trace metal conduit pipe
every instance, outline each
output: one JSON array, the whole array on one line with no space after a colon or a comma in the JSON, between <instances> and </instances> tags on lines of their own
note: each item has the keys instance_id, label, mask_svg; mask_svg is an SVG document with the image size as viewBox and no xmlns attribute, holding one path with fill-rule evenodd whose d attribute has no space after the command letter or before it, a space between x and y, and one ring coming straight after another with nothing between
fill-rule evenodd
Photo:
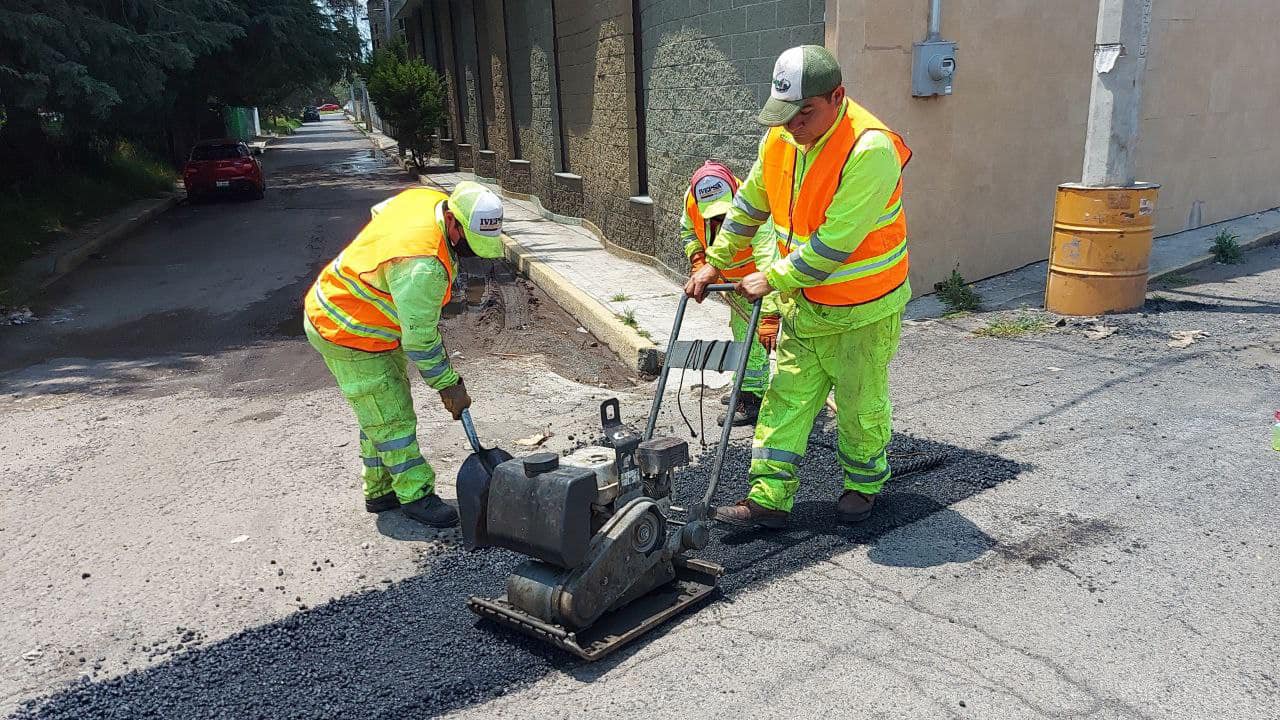
<instances>
[{"instance_id":1,"label":"metal conduit pipe","mask_svg":"<svg viewBox=\"0 0 1280 720\"><path fill-rule=\"evenodd\" d=\"M940 39L941 19L941 0L931 0L930 5L928 24L928 33L926 41L936 41Z\"/></svg>"}]
</instances>

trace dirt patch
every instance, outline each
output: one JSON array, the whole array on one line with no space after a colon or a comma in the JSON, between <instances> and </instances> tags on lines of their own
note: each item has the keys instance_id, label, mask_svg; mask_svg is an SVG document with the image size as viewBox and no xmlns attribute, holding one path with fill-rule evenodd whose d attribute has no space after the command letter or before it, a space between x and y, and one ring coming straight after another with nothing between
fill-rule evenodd
<instances>
[{"instance_id":1,"label":"dirt patch","mask_svg":"<svg viewBox=\"0 0 1280 720\"><path fill-rule=\"evenodd\" d=\"M506 263L499 263L488 272L480 271L463 275L459 280L465 292L455 292L454 299L446 309L441 327L448 352L473 362L482 355L504 360L539 359L557 374L577 382L609 388L631 388L638 380L637 375L595 338L544 293L525 279L516 277Z\"/></svg>"}]
</instances>

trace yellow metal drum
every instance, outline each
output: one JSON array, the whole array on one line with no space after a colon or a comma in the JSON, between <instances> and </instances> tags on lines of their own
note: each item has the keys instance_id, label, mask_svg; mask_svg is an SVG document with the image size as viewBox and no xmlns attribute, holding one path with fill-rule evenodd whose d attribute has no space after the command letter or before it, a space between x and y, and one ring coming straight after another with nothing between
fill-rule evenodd
<instances>
[{"instance_id":1,"label":"yellow metal drum","mask_svg":"<svg viewBox=\"0 0 1280 720\"><path fill-rule=\"evenodd\" d=\"M1145 298L1158 185L1153 183L1140 183L1125 187L1088 187L1073 183L1059 186L1056 201L1045 303L1046 310L1065 315L1091 315L1132 310L1142 306Z\"/></svg>"}]
</instances>

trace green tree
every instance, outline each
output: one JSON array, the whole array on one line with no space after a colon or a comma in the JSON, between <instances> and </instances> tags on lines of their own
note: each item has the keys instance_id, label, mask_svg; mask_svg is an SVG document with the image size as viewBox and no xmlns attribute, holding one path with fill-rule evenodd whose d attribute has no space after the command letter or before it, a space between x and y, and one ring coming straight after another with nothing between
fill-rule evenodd
<instances>
[{"instance_id":1,"label":"green tree","mask_svg":"<svg viewBox=\"0 0 1280 720\"><path fill-rule=\"evenodd\" d=\"M354 25L344 16L330 15L312 0L234 0L247 18L243 28L243 36L232 42L227 52L207 56L198 64L196 76L202 81L195 86L221 102L234 105L254 105L271 108L279 107L299 92L320 93L359 61L359 35Z\"/></svg>"},{"instance_id":2,"label":"green tree","mask_svg":"<svg viewBox=\"0 0 1280 720\"><path fill-rule=\"evenodd\" d=\"M120 0L110 2L55 0L8 0L0 10L0 99L7 120L0 131L0 165L8 170L0 179L11 181L23 175L41 174L58 169L69 150L78 147L97 149L111 140L130 119L145 115L170 96L166 88L172 77L192 69L198 57L217 51L242 34L243 15L231 0ZM50 118L55 119L61 143L49 143L47 128Z\"/></svg>"},{"instance_id":3,"label":"green tree","mask_svg":"<svg viewBox=\"0 0 1280 720\"><path fill-rule=\"evenodd\" d=\"M70 146L92 149L124 139L156 134L224 104L257 105L267 109L279 108L304 93L320 94L360 62L360 35L348 14L335 15L315 0L7 0L0 9L0 99L6 119L0 130L0 164L17 154L55 156L46 142L48 118L56 118L59 132Z\"/></svg>"},{"instance_id":4,"label":"green tree","mask_svg":"<svg viewBox=\"0 0 1280 720\"><path fill-rule=\"evenodd\" d=\"M445 95L443 83L435 70L418 59L408 59L406 45L402 40L375 52L372 59L365 66L369 95L388 124L401 149L411 151L415 162L423 168L434 148L432 136L443 120Z\"/></svg>"}]
</instances>

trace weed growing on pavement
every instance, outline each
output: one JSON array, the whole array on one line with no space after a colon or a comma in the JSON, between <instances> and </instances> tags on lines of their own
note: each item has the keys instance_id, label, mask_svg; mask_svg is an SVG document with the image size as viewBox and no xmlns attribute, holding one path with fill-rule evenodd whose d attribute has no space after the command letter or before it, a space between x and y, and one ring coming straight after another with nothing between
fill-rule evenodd
<instances>
[{"instance_id":1,"label":"weed growing on pavement","mask_svg":"<svg viewBox=\"0 0 1280 720\"><path fill-rule=\"evenodd\" d=\"M1030 313L1020 313L1013 316L1006 316L992 322L985 327L974 330L974 335L986 337L1005 339L1016 337L1045 330L1050 326L1044 319Z\"/></svg>"},{"instance_id":2,"label":"weed growing on pavement","mask_svg":"<svg viewBox=\"0 0 1280 720\"><path fill-rule=\"evenodd\" d=\"M1242 251L1238 241L1238 236L1227 231L1223 231L1216 236L1210 249L1216 262L1223 264L1235 264L1240 262L1242 258Z\"/></svg>"},{"instance_id":3,"label":"weed growing on pavement","mask_svg":"<svg viewBox=\"0 0 1280 720\"><path fill-rule=\"evenodd\" d=\"M611 302L625 302L631 299L627 294L621 292L614 294L611 298Z\"/></svg>"},{"instance_id":4,"label":"weed growing on pavement","mask_svg":"<svg viewBox=\"0 0 1280 720\"><path fill-rule=\"evenodd\" d=\"M638 322L635 315L635 308L628 308L623 313L617 314L617 317L626 325L633 328L638 328Z\"/></svg>"},{"instance_id":5,"label":"weed growing on pavement","mask_svg":"<svg viewBox=\"0 0 1280 720\"><path fill-rule=\"evenodd\" d=\"M940 300L947 309L948 313L969 312L978 310L981 305L981 299L979 295L964 279L958 271L958 264L948 278L935 284L934 288Z\"/></svg>"},{"instance_id":6,"label":"weed growing on pavement","mask_svg":"<svg viewBox=\"0 0 1280 720\"><path fill-rule=\"evenodd\" d=\"M1161 277L1157 279L1157 283L1165 287L1173 288L1176 287L1181 287L1193 284L1199 281L1189 275L1178 273L1173 273Z\"/></svg>"}]
</instances>

